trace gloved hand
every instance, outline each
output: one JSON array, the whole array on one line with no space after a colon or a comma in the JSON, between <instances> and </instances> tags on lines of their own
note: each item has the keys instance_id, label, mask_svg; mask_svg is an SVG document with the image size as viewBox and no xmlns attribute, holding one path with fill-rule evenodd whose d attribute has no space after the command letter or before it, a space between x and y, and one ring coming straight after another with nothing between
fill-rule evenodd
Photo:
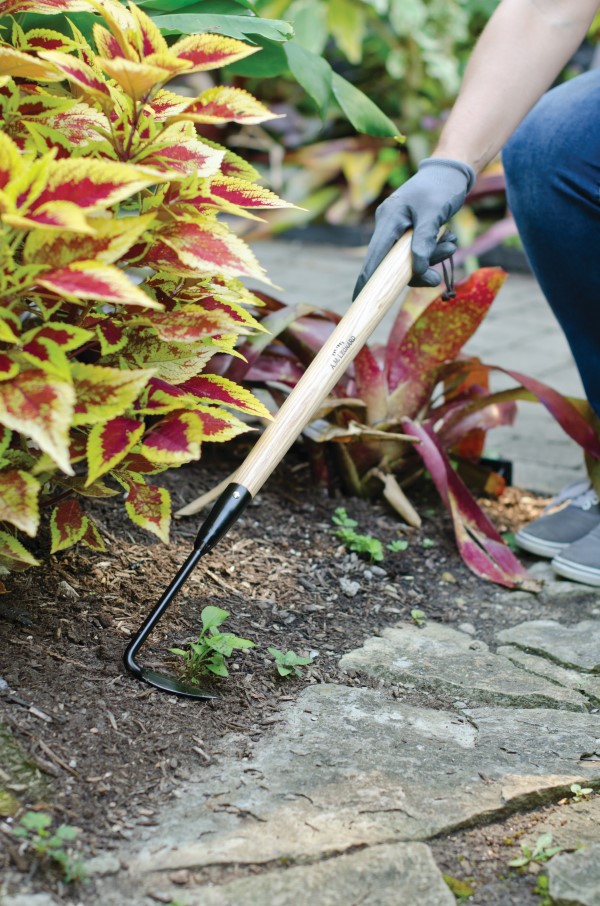
<instances>
[{"instance_id":1,"label":"gloved hand","mask_svg":"<svg viewBox=\"0 0 600 906\"><path fill-rule=\"evenodd\" d=\"M418 172L381 204L376 211L376 226L368 248L366 258L354 292L355 298L395 242L411 227L414 231L412 241L413 273L412 286L437 286L441 281L441 276L431 266L451 256L456 249L456 238L447 232L438 240L438 231L461 207L476 178L474 170L467 163L441 158L427 158L419 164Z\"/></svg>"}]
</instances>

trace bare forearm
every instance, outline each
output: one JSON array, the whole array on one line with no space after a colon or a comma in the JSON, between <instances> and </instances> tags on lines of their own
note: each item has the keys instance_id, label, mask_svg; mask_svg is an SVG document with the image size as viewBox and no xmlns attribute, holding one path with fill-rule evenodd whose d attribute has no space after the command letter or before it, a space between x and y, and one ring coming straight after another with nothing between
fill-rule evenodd
<instances>
[{"instance_id":1,"label":"bare forearm","mask_svg":"<svg viewBox=\"0 0 600 906\"><path fill-rule=\"evenodd\" d=\"M473 53L466 71L460 94L445 126L433 156L462 160L478 171L495 156L526 114L553 81L582 41L600 4L594 0L503 0L485 29Z\"/></svg>"}]
</instances>

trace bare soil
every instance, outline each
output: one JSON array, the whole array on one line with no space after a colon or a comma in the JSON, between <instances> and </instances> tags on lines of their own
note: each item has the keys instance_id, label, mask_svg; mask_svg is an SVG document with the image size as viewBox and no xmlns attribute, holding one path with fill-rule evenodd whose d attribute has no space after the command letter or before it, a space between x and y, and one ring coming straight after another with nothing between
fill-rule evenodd
<instances>
[{"instance_id":1,"label":"bare soil","mask_svg":"<svg viewBox=\"0 0 600 906\"><path fill-rule=\"evenodd\" d=\"M231 612L225 628L256 643L256 647L229 659L230 678L205 681L218 699L196 703L153 691L123 672L122 650L191 548L200 517L174 523L171 543L166 547L130 525L120 502L97 503L92 514L108 538L108 553L99 555L81 547L52 558L40 569L10 578L10 593L0 598L0 718L48 784L43 798L0 767L0 782L19 798L23 807L50 812L56 821L81 828L78 845L86 857L118 847L124 839L134 838L139 827L156 823L157 809L222 753L244 755L276 724L280 701L289 701L308 683L339 682L338 658L384 627L410 617L411 609L420 608L429 619L456 625L467 622L488 642L501 627L536 616L558 616L532 596L501 613L488 606L496 590L467 571L456 551L449 521L426 482L415 494L425 524L419 533L402 527L384 504L325 495L311 485L307 466L298 451L284 463L219 547L201 563L141 654L143 662L178 671L178 659L168 653L170 646L183 645L199 633L201 608L211 603ZM505 868L514 853L496 843L537 818L525 815L492 829L478 828L435 843L436 859L451 876L470 878L474 889L487 885L486 906L539 903L533 892L535 878ZM228 462L216 457L166 474L164 481L172 493L175 509L225 478L245 453L242 445L230 449ZM331 518L341 504L359 524L358 530L388 543L401 537L410 541L406 551L388 555L379 568L347 552L334 535ZM512 531L538 514L547 501L510 487L500 500L484 504L501 531ZM7 821L0 823L0 870L15 893L36 867L19 851ZM301 678L279 679L267 649L271 646L315 657ZM38 866L33 883L77 900L82 891L63 885L58 875ZM358 581L360 589L352 598L342 592L340 578ZM432 707L450 705L413 695L406 700Z\"/></svg>"}]
</instances>

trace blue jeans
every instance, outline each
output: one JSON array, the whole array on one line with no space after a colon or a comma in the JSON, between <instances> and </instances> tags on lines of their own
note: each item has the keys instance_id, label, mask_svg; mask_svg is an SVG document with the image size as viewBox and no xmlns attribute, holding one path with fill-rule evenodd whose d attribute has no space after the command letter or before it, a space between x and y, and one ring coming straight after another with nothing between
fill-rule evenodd
<instances>
[{"instance_id":1,"label":"blue jeans","mask_svg":"<svg viewBox=\"0 0 600 906\"><path fill-rule=\"evenodd\" d=\"M503 157L508 187L508 201L515 218L526 253L534 273L568 340L589 401L600 417L600 69L595 69L548 92L526 117L505 147Z\"/></svg>"}]
</instances>

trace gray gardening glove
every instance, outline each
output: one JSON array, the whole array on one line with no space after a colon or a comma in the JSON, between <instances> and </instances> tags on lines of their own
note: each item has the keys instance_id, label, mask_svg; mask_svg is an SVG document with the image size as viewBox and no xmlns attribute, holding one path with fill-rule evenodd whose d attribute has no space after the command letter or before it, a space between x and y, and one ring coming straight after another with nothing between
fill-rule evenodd
<instances>
[{"instance_id":1,"label":"gray gardening glove","mask_svg":"<svg viewBox=\"0 0 600 906\"><path fill-rule=\"evenodd\" d=\"M436 264L452 255L456 249L456 237L446 232L438 241L437 237L440 229L461 207L476 178L474 170L467 163L441 158L427 158L419 164L418 172L381 204L376 211L376 226L368 248L366 258L354 292L354 299L393 245L411 227L414 231L412 242L413 272L412 286L437 286L441 281L441 276L431 265Z\"/></svg>"}]
</instances>

